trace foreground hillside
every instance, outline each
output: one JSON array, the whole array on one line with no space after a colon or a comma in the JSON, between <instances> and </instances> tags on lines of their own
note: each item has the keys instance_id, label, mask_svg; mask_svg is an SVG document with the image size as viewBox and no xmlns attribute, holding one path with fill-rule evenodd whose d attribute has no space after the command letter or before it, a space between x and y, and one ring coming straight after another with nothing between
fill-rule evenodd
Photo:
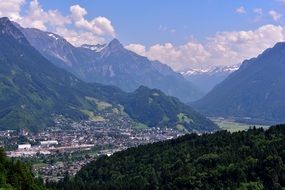
<instances>
[{"instance_id":1,"label":"foreground hillside","mask_svg":"<svg viewBox=\"0 0 285 190\"><path fill-rule=\"evenodd\" d=\"M262 129L252 129L243 132L231 133L225 131L199 136L195 134L187 135L178 139L132 148L122 152L116 153L109 157L103 157L89 164L80 171L74 178L52 186L57 189L78 189L82 190L87 189L256 189L281 189L285 187L285 125L272 127L266 131Z\"/></svg>"},{"instance_id":2,"label":"foreground hillside","mask_svg":"<svg viewBox=\"0 0 285 190\"><path fill-rule=\"evenodd\" d=\"M211 91L203 98L193 104L199 111L209 116L220 117L226 117L247 118L252 121L252 119L260 123L265 123L276 124L285 122L285 74L285 44L284 42L278 43L272 48L266 50L256 58L244 61L239 70L233 73Z\"/></svg>"},{"instance_id":3,"label":"foreground hillside","mask_svg":"<svg viewBox=\"0 0 285 190\"><path fill-rule=\"evenodd\" d=\"M158 91L152 91L147 88L140 88L139 92L126 93L116 87L85 83L70 73L53 65L34 48L29 43L21 31L7 18L1 18L0 21L0 82L0 130L27 128L33 131L40 130L53 125L53 120L55 116L62 115L75 121L88 120L105 119L104 116L111 115L116 118L122 115L130 117L134 122L143 123L150 127L174 127L189 131L212 131L218 129L215 124L179 101L175 98L169 97ZM145 117L145 113L141 110L151 110L151 119Z\"/></svg>"},{"instance_id":4,"label":"foreground hillside","mask_svg":"<svg viewBox=\"0 0 285 190\"><path fill-rule=\"evenodd\" d=\"M0 148L0 189L3 190L41 190L45 189L42 184L38 181L35 180L33 175L30 170L30 168L26 165L18 161L13 161L5 156L4 150Z\"/></svg>"}]
</instances>

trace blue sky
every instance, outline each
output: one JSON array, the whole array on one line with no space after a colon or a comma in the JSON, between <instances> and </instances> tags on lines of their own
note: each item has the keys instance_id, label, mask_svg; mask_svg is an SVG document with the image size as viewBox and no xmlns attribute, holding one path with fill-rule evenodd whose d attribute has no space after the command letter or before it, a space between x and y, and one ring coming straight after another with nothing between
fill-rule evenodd
<instances>
[{"instance_id":1,"label":"blue sky","mask_svg":"<svg viewBox=\"0 0 285 190\"><path fill-rule=\"evenodd\" d=\"M7 16L24 27L31 27L56 33L62 36L75 46L79 46L85 43L91 44L106 43L113 38L118 38L123 44L128 49L153 60L158 60L168 65L177 71L184 72L190 69L205 68L216 66L224 66L240 64L243 60L256 56L267 48L271 47L276 43L285 40L285 30L284 26L285 16L285 0L12 0L6 1L0 0L0 16Z\"/></svg>"},{"instance_id":2,"label":"blue sky","mask_svg":"<svg viewBox=\"0 0 285 190\"><path fill-rule=\"evenodd\" d=\"M261 8L265 14L270 10L275 10L279 12L284 12L284 8L280 2L272 0L204 0L142 0L138 1L130 0L83 0L79 1L71 0L66 0L62 1L56 0L39 0L44 9L58 9L64 14L68 14L70 5L78 4L86 9L88 12L87 18L91 19L97 16L103 16L108 18L112 23L116 30L117 36L120 40L126 44L136 42L148 45L159 43L171 42L175 44L181 44L186 42L188 38L192 36L200 40L204 40L207 37L221 31L246 30L253 29L261 25L270 23L277 24L268 15L259 21L255 21L256 14L252 11L256 8ZM238 14L234 11L243 5L247 13L243 14ZM278 24L282 23L281 19Z\"/></svg>"}]
</instances>

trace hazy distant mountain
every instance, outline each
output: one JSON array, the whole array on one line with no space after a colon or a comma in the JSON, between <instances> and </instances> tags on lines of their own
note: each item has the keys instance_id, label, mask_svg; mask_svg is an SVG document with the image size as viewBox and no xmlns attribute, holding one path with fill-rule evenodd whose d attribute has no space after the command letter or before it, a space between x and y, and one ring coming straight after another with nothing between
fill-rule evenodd
<instances>
[{"instance_id":1,"label":"hazy distant mountain","mask_svg":"<svg viewBox=\"0 0 285 190\"><path fill-rule=\"evenodd\" d=\"M274 47L266 50L256 58L244 61L239 70L231 74L228 78L218 85L209 93L203 98L194 104L197 109L211 116L238 117L252 120L263 121L265 120L274 123L285 122L285 47L285 43L277 43Z\"/></svg>"},{"instance_id":2,"label":"hazy distant mountain","mask_svg":"<svg viewBox=\"0 0 285 190\"><path fill-rule=\"evenodd\" d=\"M55 66L45 58L34 48L29 43L23 34L10 22L8 18L0 18L0 63L1 67L0 72L0 130L7 129L11 129L28 128L32 130L38 130L51 125L53 115L61 115L76 120L87 119L96 115L106 113L116 115L122 114L131 118L136 122L144 123L151 127L157 126L162 127L177 127L177 125L190 131L207 131L217 129L217 126L188 106L184 105L175 98L169 97L157 90L150 90L146 87L142 87L137 91L133 93L126 93L115 87L98 84L90 84L83 82L73 75L66 71ZM150 111L151 115L147 117L143 110ZM53 38L58 36L50 36Z\"/></svg>"},{"instance_id":3,"label":"hazy distant mountain","mask_svg":"<svg viewBox=\"0 0 285 190\"><path fill-rule=\"evenodd\" d=\"M80 47L74 47L63 38L55 34L34 29L21 29L30 43L38 50L49 60L59 66L71 72L81 79L87 82L96 82L111 85L115 85L128 92L133 91L142 85L151 88L156 88L161 90L168 95L174 96L185 102L196 100L203 95L197 88L188 81L184 79L182 75L175 72L168 66L157 61L151 61L146 58L124 48L120 42L116 39L112 40L108 45L88 45L86 44Z\"/></svg>"},{"instance_id":4,"label":"hazy distant mountain","mask_svg":"<svg viewBox=\"0 0 285 190\"><path fill-rule=\"evenodd\" d=\"M239 69L239 65L236 65L232 66L223 66L211 67L207 69L192 69L185 72L180 73L183 74L186 79L188 80L200 89L205 93L207 93L211 90L212 90L214 86L215 86L221 82L229 75L233 72Z\"/></svg>"}]
</instances>

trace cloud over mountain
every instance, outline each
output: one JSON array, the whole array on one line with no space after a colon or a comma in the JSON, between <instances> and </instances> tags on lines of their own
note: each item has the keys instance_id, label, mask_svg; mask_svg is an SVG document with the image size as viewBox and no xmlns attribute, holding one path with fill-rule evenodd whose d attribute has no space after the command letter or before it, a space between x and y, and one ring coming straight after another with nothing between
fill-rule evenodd
<instances>
[{"instance_id":1,"label":"cloud over mountain","mask_svg":"<svg viewBox=\"0 0 285 190\"><path fill-rule=\"evenodd\" d=\"M19 19L20 19L20 13L21 7L25 2L25 0L10 0L8 1L0 1L0 17L4 17L5 16L10 18L14 20Z\"/></svg>"},{"instance_id":2,"label":"cloud over mountain","mask_svg":"<svg viewBox=\"0 0 285 190\"><path fill-rule=\"evenodd\" d=\"M101 16L95 17L89 21L85 17L88 13L85 8L84 8L79 5L74 5L70 6L70 11L68 15L63 15L60 11L56 10L44 10L38 0L24 1L26 0L11 0L7 1L0 1L0 17L6 16L10 18L10 19L19 23L24 27L28 27L37 28L43 30L47 30L55 32L61 35L75 45L81 45L88 42L94 44L106 42L106 39L114 38L115 34L115 30L110 20L105 17ZM28 8L26 12L21 11L21 7L26 6L27 4Z\"/></svg>"},{"instance_id":3,"label":"cloud over mountain","mask_svg":"<svg viewBox=\"0 0 285 190\"><path fill-rule=\"evenodd\" d=\"M271 25L264 25L254 30L240 31L222 32L218 33L213 36L208 38L205 42L191 41L182 45L175 45L171 43L160 44L156 44L148 48L147 48L141 44L132 44L125 46L130 50L134 51L139 54L146 56L153 60L158 60L170 66L177 71L185 71L192 68L208 67L210 65L234 65L240 63L245 59L257 56L259 54L265 49L272 46L277 42L284 41L285 37L285 31L283 26Z\"/></svg>"}]
</instances>

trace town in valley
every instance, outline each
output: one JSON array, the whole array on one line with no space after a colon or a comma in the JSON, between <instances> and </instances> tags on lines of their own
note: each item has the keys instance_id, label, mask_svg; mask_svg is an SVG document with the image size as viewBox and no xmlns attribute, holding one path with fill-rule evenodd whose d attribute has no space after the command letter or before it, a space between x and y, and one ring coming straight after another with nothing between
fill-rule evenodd
<instances>
[{"instance_id":1,"label":"town in valley","mask_svg":"<svg viewBox=\"0 0 285 190\"><path fill-rule=\"evenodd\" d=\"M35 176L42 178L45 182L50 181L58 181L63 178L67 174L73 176L87 163L103 155L109 156L116 152L140 145L176 138L186 133L184 132L169 128L148 128L141 124L135 123L127 117L121 115L120 117L112 115L107 120L95 121L89 120L76 122L58 115L55 119L55 126L36 133L25 130L18 131L10 130L0 132L0 140L1 146L7 150L7 155L15 159L19 159L27 162L31 164Z\"/></svg>"}]
</instances>

